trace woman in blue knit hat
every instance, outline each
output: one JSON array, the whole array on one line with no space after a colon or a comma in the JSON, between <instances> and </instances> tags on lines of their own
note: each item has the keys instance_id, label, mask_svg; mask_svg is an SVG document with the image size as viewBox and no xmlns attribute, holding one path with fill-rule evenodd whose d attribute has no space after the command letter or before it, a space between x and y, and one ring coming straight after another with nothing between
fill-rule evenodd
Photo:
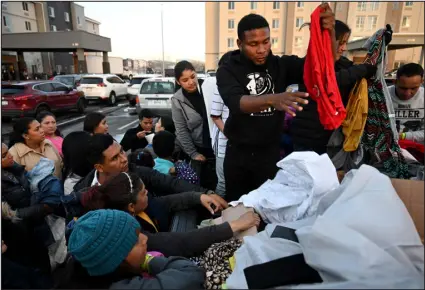
<instances>
[{"instance_id":1,"label":"woman in blue knit hat","mask_svg":"<svg viewBox=\"0 0 425 290\"><path fill-rule=\"evenodd\" d=\"M176 257L154 257L147 254L147 237L140 233L140 225L133 217L123 211L113 210L97 210L89 212L80 218L75 225L68 242L68 249L74 259L83 267L85 271L76 272L75 279L79 279L87 288L146 289L198 289L203 287L205 272L187 259ZM153 276L147 279L142 276L146 272Z\"/></svg>"}]
</instances>

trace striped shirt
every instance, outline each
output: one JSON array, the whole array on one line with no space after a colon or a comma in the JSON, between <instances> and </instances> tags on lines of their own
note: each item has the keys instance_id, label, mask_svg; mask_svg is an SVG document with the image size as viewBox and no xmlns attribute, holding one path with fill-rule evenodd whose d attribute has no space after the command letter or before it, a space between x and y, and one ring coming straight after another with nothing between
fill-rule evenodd
<instances>
[{"instance_id":1,"label":"striped shirt","mask_svg":"<svg viewBox=\"0 0 425 290\"><path fill-rule=\"evenodd\" d=\"M229 109L224 103L218 91L216 86L213 94L211 107L211 111L210 115L216 117L221 117L224 123L225 123L228 118L229 114ZM216 157L223 158L225 157L226 146L227 144L227 139L223 133L218 128L214 123L213 130L213 135L211 136L212 142L212 146Z\"/></svg>"}]
</instances>

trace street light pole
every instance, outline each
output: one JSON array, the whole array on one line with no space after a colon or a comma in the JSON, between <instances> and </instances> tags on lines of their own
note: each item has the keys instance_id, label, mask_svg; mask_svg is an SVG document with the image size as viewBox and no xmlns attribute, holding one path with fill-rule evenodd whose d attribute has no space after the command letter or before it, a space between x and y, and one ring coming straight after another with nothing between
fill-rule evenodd
<instances>
[{"instance_id":1,"label":"street light pole","mask_svg":"<svg viewBox=\"0 0 425 290\"><path fill-rule=\"evenodd\" d=\"M164 78L165 76L165 68L164 51L164 39L163 16L163 4L161 4L161 26L162 42L162 74Z\"/></svg>"}]
</instances>

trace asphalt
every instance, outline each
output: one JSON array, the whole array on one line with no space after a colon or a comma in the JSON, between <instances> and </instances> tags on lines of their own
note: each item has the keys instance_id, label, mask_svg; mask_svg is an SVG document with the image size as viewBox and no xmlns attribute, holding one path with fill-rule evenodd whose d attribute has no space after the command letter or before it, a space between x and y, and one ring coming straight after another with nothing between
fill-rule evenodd
<instances>
[{"instance_id":1,"label":"asphalt","mask_svg":"<svg viewBox=\"0 0 425 290\"><path fill-rule=\"evenodd\" d=\"M128 115L128 101L121 101L115 107L110 107L100 104L91 105L87 108L86 113L95 112L101 112L107 116L107 121L111 135L119 135L116 137L120 138L119 134L124 134L126 128L130 128L132 125L137 123L137 115ZM59 129L64 136L73 131L78 131L83 129L83 123L85 116L77 113L71 113L67 114L57 114L57 124ZM9 135L12 131L13 121L5 122L2 120L1 126L2 136L2 142L8 143ZM127 125L131 123L128 127L121 128Z\"/></svg>"}]
</instances>

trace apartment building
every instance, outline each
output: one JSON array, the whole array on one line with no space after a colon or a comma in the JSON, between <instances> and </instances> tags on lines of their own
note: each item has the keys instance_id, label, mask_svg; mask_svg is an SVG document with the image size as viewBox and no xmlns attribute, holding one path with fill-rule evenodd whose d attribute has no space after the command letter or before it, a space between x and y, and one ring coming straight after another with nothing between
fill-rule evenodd
<instances>
[{"instance_id":1,"label":"apartment building","mask_svg":"<svg viewBox=\"0 0 425 290\"><path fill-rule=\"evenodd\" d=\"M391 25L395 33L424 33L424 2L385 2L377 1L375 2L337 2L334 9L337 19L341 20L348 24L352 29L351 40L355 40L369 36L374 33L377 29L382 28L387 24ZM419 62L421 53L421 47L402 49L394 51L389 51L387 69L394 69L406 63L413 62ZM365 52L357 52L347 55L353 59L363 59Z\"/></svg>"},{"instance_id":2,"label":"apartment building","mask_svg":"<svg viewBox=\"0 0 425 290\"><path fill-rule=\"evenodd\" d=\"M38 16L41 12L41 4L37 2L1 2L2 12L2 34L11 33L23 33L38 32L44 28L37 20ZM36 73L41 73L43 70L43 63L41 53L37 52L23 52L27 67L27 73L31 74ZM2 51L2 73L7 73L7 71L12 71L16 70L17 62L17 53Z\"/></svg>"},{"instance_id":3,"label":"apartment building","mask_svg":"<svg viewBox=\"0 0 425 290\"><path fill-rule=\"evenodd\" d=\"M283 54L305 56L309 41L309 27L301 28L303 24L310 21L310 16L313 11L321 2L252 2L206 2L206 38L205 59L206 70L215 70L221 56L228 51L237 49L237 25L241 18L250 13L256 13L265 17L269 23L271 29L270 33L273 54L279 55ZM392 25L394 32L411 33L424 33L424 2L375 2L329 2L338 19L348 24L352 28L351 40L371 36L374 32L388 23ZM419 62L421 48L399 50L389 53L389 68L396 67L407 62ZM364 53L360 54L350 54L349 57L364 58Z\"/></svg>"}]
</instances>

